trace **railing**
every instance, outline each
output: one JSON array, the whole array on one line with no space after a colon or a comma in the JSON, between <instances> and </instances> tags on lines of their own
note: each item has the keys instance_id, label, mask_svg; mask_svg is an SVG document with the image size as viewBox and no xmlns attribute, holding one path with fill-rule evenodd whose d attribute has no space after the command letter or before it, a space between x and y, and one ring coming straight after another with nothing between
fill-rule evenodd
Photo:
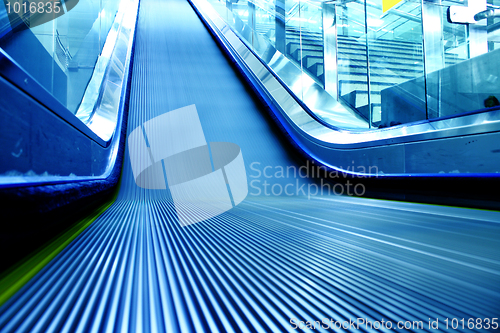
<instances>
[{"instance_id":1,"label":"railing","mask_svg":"<svg viewBox=\"0 0 500 333\"><path fill-rule=\"evenodd\" d=\"M67 2L53 1L45 3L45 7L37 7L41 2L34 0L5 0L5 6L0 6L0 25L3 29L0 40L0 47L16 61L27 73L31 75L63 105L73 113L77 112L87 85L93 74L95 66L104 46L106 40L122 0L111 0L95 1L83 0ZM39 8L49 11L48 3L51 10L58 10L59 15L51 16L38 9L33 13L32 8ZM16 8L22 11L24 7L32 11L27 13L15 12ZM52 60L56 60L53 67ZM17 7L21 2L23 6Z\"/></svg>"},{"instance_id":2,"label":"railing","mask_svg":"<svg viewBox=\"0 0 500 333\"><path fill-rule=\"evenodd\" d=\"M306 104L310 82L316 84L338 101L353 115L351 128L359 125L360 118L371 128L381 128L419 121L453 116L467 112L484 112L491 106L496 106L500 97L500 75L498 63L500 58L500 36L497 32L500 21L497 15L500 1L475 0L466 10L475 14L478 20L473 23L455 24L447 16L448 8L457 6L460 2L440 0L405 0L384 11L379 3L364 0L323 2L308 0L240 1L231 5L214 0L209 0L230 25L245 24L245 29L236 28L254 50L262 49L265 42L290 60L305 75L293 81L285 77L291 73L281 72L282 80L291 82L288 87ZM319 110L317 114L328 119L328 110ZM314 112L319 101L314 100L310 108ZM337 126L332 112L330 124Z\"/></svg>"},{"instance_id":3,"label":"railing","mask_svg":"<svg viewBox=\"0 0 500 333\"><path fill-rule=\"evenodd\" d=\"M0 171L0 187L28 186L45 184L90 183L88 188L106 181L119 170L115 167L122 135L122 122L126 100L132 49L138 5L137 0L103 1L99 4L81 0L76 4L72 1L73 9L69 11L70 2L66 2L68 13L56 19L34 27L17 21L6 30L0 40L0 84L3 95L2 118L9 120L3 123ZM73 113L82 104L89 106L89 117L84 119ZM73 10L79 16L79 20L64 21ZM9 22L9 17L0 15L0 27L5 27L3 20ZM88 12L88 5L95 5L100 11ZM117 13L111 10L119 3L120 7Z\"/></svg>"}]
</instances>

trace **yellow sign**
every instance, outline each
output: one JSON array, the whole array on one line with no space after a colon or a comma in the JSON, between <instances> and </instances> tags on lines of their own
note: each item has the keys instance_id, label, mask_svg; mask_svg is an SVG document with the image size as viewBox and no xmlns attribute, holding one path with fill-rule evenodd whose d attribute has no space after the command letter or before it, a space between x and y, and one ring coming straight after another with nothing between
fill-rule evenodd
<instances>
[{"instance_id":1,"label":"yellow sign","mask_svg":"<svg viewBox=\"0 0 500 333\"><path fill-rule=\"evenodd\" d=\"M393 7L397 4L403 0L382 0L382 4L383 10L384 13Z\"/></svg>"}]
</instances>

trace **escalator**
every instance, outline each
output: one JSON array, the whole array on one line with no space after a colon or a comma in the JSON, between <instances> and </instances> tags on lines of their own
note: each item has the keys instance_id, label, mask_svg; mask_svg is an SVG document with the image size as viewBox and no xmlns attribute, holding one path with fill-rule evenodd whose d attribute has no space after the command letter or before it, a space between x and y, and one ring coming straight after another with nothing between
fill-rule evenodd
<instances>
[{"instance_id":1,"label":"escalator","mask_svg":"<svg viewBox=\"0 0 500 333\"><path fill-rule=\"evenodd\" d=\"M303 329L362 331L495 331L498 327L498 312L500 308L500 212L362 198L351 194L362 189L346 182L325 181L325 170L299 155L267 109L226 54L221 49L188 2L181 0L143 0L140 5L135 42L127 125L127 140L118 192L112 204L16 293L0 307L0 332L94 332L98 331L135 332L192 332L213 331L276 332ZM233 206L228 211L189 225L182 225L178 207L170 190L138 187L134 167L132 134L139 127L152 157L154 143L146 125L149 121L194 104L205 140L211 143L230 142L240 147L248 182L248 193L242 202L236 205L236 192L228 181L229 169L224 169ZM168 166L164 160L160 178L169 180ZM218 170L214 146L211 146L212 170ZM194 137L179 133L181 142L192 142ZM176 140L164 131L160 140ZM189 157L188 169L199 160ZM168 125L174 128L184 126L180 122Z\"/></svg>"}]
</instances>

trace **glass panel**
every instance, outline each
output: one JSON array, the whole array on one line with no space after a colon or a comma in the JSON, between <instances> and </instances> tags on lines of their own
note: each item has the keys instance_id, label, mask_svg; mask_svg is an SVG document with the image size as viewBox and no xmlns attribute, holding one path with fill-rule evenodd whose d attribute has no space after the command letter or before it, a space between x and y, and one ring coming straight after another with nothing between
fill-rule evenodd
<instances>
[{"instance_id":1,"label":"glass panel","mask_svg":"<svg viewBox=\"0 0 500 333\"><path fill-rule=\"evenodd\" d=\"M357 105L358 109L366 119L370 119L372 127L388 127L410 122L426 119L423 49L423 45L421 21L421 3L412 1L403 1L384 14L381 6L371 4L367 6L368 48L370 107Z\"/></svg>"},{"instance_id":2,"label":"glass panel","mask_svg":"<svg viewBox=\"0 0 500 333\"><path fill-rule=\"evenodd\" d=\"M53 20L30 28L29 16L24 21L19 21L12 27L4 27L0 40L0 46L8 54L25 70L31 75L61 103L74 113L77 111L94 70L94 68L118 9L119 0L80 0L73 8L71 1L65 4L67 13ZM1 9L6 18L6 6Z\"/></svg>"},{"instance_id":3,"label":"glass panel","mask_svg":"<svg viewBox=\"0 0 500 333\"><path fill-rule=\"evenodd\" d=\"M350 106L366 119L369 118L363 115L362 110L368 109L369 100L367 75L368 77L367 64L367 55L365 25L364 21L365 15L364 3L349 2L336 6L337 38L338 78L339 99Z\"/></svg>"},{"instance_id":4,"label":"glass panel","mask_svg":"<svg viewBox=\"0 0 500 333\"><path fill-rule=\"evenodd\" d=\"M464 24L449 23L447 17L447 6L453 4L449 1L437 1L428 6L435 8L434 12L441 13L442 20L443 50L445 59L443 68L434 71L428 70L426 75L427 87L427 95L429 119L454 115L500 105L500 70L498 64L500 58L499 43L500 19L496 17L490 17L478 20L476 23ZM472 15L483 12L487 9L499 9L500 0L474 0L465 5Z\"/></svg>"},{"instance_id":5,"label":"glass panel","mask_svg":"<svg viewBox=\"0 0 500 333\"><path fill-rule=\"evenodd\" d=\"M488 40L488 49L490 52L500 48L500 17L496 16L498 17L493 17L487 18L487 26L488 36L487 34ZM488 9L493 9L500 10L500 0L487 0Z\"/></svg>"},{"instance_id":6,"label":"glass panel","mask_svg":"<svg viewBox=\"0 0 500 333\"><path fill-rule=\"evenodd\" d=\"M445 57L445 67L451 66L458 62L468 59L467 25L459 24L455 24L448 22L447 13L447 8L441 5L442 21L442 26L444 45L443 45ZM450 3L450 5L457 5L454 3ZM444 2L443 5L447 5Z\"/></svg>"},{"instance_id":7,"label":"glass panel","mask_svg":"<svg viewBox=\"0 0 500 333\"><path fill-rule=\"evenodd\" d=\"M261 0L255 2L255 32L259 34L265 38L273 47L276 47L275 20L275 6L273 1L265 1Z\"/></svg>"},{"instance_id":8,"label":"glass panel","mask_svg":"<svg viewBox=\"0 0 500 333\"><path fill-rule=\"evenodd\" d=\"M100 5L99 1L80 1L71 11L57 19L56 23L58 27L58 35L61 41L61 48L67 52L68 64L65 69L65 73L67 82L68 96L66 105L71 111L76 112L83 98L84 93L87 86L93 73L95 64L100 53L100 23L99 19ZM58 52L59 55L63 52Z\"/></svg>"},{"instance_id":9,"label":"glass panel","mask_svg":"<svg viewBox=\"0 0 500 333\"><path fill-rule=\"evenodd\" d=\"M294 84L290 87L293 92L303 101L303 89L302 76L304 75L302 71L302 59L301 36L301 21L300 12L302 3L301 1L289 0L285 0L285 39L286 43L285 50L287 58L298 67L301 69L301 77L294 80Z\"/></svg>"},{"instance_id":10,"label":"glass panel","mask_svg":"<svg viewBox=\"0 0 500 333\"><path fill-rule=\"evenodd\" d=\"M229 17L233 18L227 22L239 33L239 35L247 41L249 46L252 47L252 38L253 32L250 26L248 26L249 22L250 15L253 15L253 7L249 8L254 4L250 2L245 0L227 0L226 5L229 11L228 12Z\"/></svg>"},{"instance_id":11,"label":"glass panel","mask_svg":"<svg viewBox=\"0 0 500 333\"><path fill-rule=\"evenodd\" d=\"M119 9L120 1L114 0L101 0L101 8L102 8L100 16L101 23L100 32L100 50L102 51L107 36L109 32L114 21L116 15Z\"/></svg>"},{"instance_id":12,"label":"glass panel","mask_svg":"<svg viewBox=\"0 0 500 333\"><path fill-rule=\"evenodd\" d=\"M250 10L249 11L250 4L253 4L253 2L245 0L232 0L232 11L234 16L238 16L241 20L243 24L250 25L250 21L249 19L251 14L252 14Z\"/></svg>"},{"instance_id":13,"label":"glass panel","mask_svg":"<svg viewBox=\"0 0 500 333\"><path fill-rule=\"evenodd\" d=\"M305 1L301 3L300 10L301 36L300 34L301 50L302 48L301 56L302 70L324 88L324 74L323 51L322 18L322 13L321 2Z\"/></svg>"},{"instance_id":14,"label":"glass panel","mask_svg":"<svg viewBox=\"0 0 500 333\"><path fill-rule=\"evenodd\" d=\"M336 127L339 122L357 128L381 128L473 111L500 104L500 67L495 65L500 57L500 17L495 16L500 12L500 0L402 0L384 12L382 8L382 0L367 0L320 2L315 0L256 0L252 2L233 0L210 0L219 11L224 6L228 21L242 38L247 40L257 55L264 57L270 54L267 49L273 47L290 59L285 68L278 60L279 75L297 97L308 104L309 108L322 119L329 118ZM464 6L471 12L480 12L481 8L498 10L495 14L473 24L457 24L448 22L448 10L449 6ZM339 114L350 119L338 121L332 105L339 105ZM321 102L316 96L318 85L325 90ZM343 103L330 103L328 94ZM323 101L330 107L317 108ZM327 31L323 33L323 24L327 25ZM233 11L227 15L228 7ZM327 69L325 78L325 61Z\"/></svg>"},{"instance_id":15,"label":"glass panel","mask_svg":"<svg viewBox=\"0 0 500 333\"><path fill-rule=\"evenodd\" d=\"M298 1L287 0L285 3L285 17L286 39L286 54L289 59L293 61L300 66L301 60L300 30L300 2Z\"/></svg>"},{"instance_id":16,"label":"glass panel","mask_svg":"<svg viewBox=\"0 0 500 333\"><path fill-rule=\"evenodd\" d=\"M226 22L230 22L228 20L228 9L226 6L226 1L224 0L208 0L208 1L219 14L222 18L224 18Z\"/></svg>"}]
</instances>

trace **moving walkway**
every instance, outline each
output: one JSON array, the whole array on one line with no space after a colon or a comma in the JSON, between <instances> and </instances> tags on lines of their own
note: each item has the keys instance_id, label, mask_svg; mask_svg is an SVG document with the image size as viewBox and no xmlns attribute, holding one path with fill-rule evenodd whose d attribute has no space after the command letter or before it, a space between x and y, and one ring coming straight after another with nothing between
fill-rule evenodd
<instances>
[{"instance_id":1,"label":"moving walkway","mask_svg":"<svg viewBox=\"0 0 500 333\"><path fill-rule=\"evenodd\" d=\"M32 258L5 272L3 281L0 331L254 331L289 331L319 322L323 331L353 320L359 323L358 331L371 331L370 325L392 325L390 329L432 331L429 321L439 320L439 330L452 331L456 321L474 319L474 330L494 330L500 304L499 275L499 212L406 202L410 200L448 202L457 205L496 208L495 140L498 135L494 109L461 116L475 119L465 124L453 118L386 129L370 129L365 118L330 95L330 123L318 105L309 104L303 85L298 96L273 66L279 63L258 59L259 48L249 48L242 35L202 2L144 0L123 13L111 53L102 53L107 70L90 76L104 79L84 91L83 96L98 95L93 103L88 99L77 108L91 111L70 116L48 92L31 88L31 76L9 76L17 61L3 52L2 83L11 96L20 96L18 105L2 99L2 112L10 110L12 130L3 135L8 158L24 158L27 148L13 129L28 118L32 125L24 127L39 145L30 148L28 158L17 162L18 171L3 175L2 196L11 207L3 207L18 227L1 235L27 236L25 229L41 230L53 217L61 226L51 235L41 232L48 242ZM199 161L197 155L188 155L200 148L210 159L209 170L193 168L194 162L181 164L180 178L199 171L203 178L219 171L233 208L187 226L180 223L183 217L189 221L209 213L197 205L182 216L172 186L191 182L190 178L173 184L171 166L187 151L189 161ZM238 145L246 175L247 197L239 203L228 164L219 162L214 143ZM169 150L171 141L191 147L157 159L156 132ZM359 124L357 131L337 128L331 124L335 112ZM393 201L347 195L348 186L370 190L366 195L397 199ZM423 164L426 154L443 152L442 142L454 140L448 151ZM26 225L15 219L16 214L39 218ZM153 172L138 183L135 167ZM435 131L415 134L410 142L400 141L432 125ZM144 160L133 159L143 141ZM456 122L461 125L440 130L439 125ZM460 126L483 131L462 134ZM264 59L283 60L277 52ZM151 189L162 178L165 188ZM54 206L70 207L57 215ZM59 172L39 172L38 165ZM465 156L455 161L454 149ZM471 160L479 155L485 158L474 164ZM76 214L70 210L84 207L84 211ZM67 222L76 215L81 222ZM218 200L215 190L207 193ZM187 128L172 136L177 128ZM283 67L297 64L280 62ZM25 204L26 211L15 210ZM303 82L316 81L308 76Z\"/></svg>"}]
</instances>

